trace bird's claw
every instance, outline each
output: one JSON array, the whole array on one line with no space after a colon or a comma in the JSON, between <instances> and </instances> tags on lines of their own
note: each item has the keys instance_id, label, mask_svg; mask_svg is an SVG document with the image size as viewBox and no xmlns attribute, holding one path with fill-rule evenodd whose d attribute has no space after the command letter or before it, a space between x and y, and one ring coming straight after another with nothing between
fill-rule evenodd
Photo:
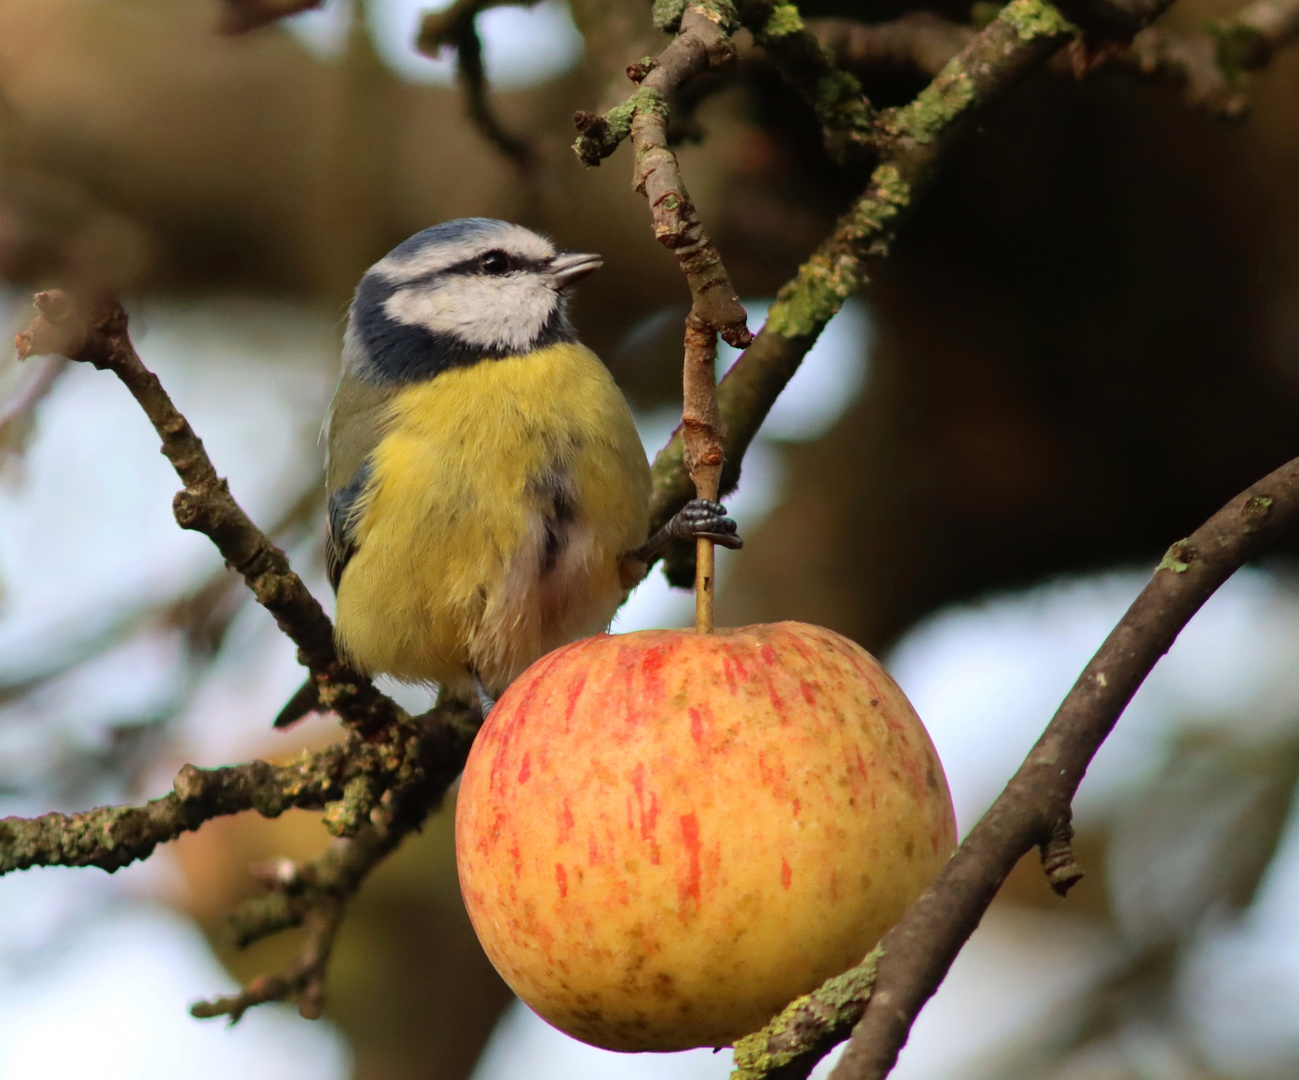
<instances>
[{"instance_id":1,"label":"bird's claw","mask_svg":"<svg viewBox=\"0 0 1299 1080\"><path fill-rule=\"evenodd\" d=\"M709 500L697 498L687 502L672 520L672 531L678 539L704 539L733 550L742 548L743 542L739 535L737 523L728 516L726 509L722 504Z\"/></svg>"}]
</instances>

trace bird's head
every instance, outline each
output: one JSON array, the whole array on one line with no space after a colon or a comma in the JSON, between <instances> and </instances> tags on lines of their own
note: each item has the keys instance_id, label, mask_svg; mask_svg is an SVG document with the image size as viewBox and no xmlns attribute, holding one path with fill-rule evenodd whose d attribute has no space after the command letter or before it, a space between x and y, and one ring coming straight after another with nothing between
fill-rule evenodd
<instances>
[{"instance_id":1,"label":"bird's head","mask_svg":"<svg viewBox=\"0 0 1299 1080\"><path fill-rule=\"evenodd\" d=\"M472 218L450 221L425 230L404 241L365 273L357 288L350 311L344 351L345 370L369 382L407 382L430 378L447 369L531 351L575 338L566 313L568 288L602 264L599 255L558 251L549 240L521 226L493 219Z\"/></svg>"}]
</instances>

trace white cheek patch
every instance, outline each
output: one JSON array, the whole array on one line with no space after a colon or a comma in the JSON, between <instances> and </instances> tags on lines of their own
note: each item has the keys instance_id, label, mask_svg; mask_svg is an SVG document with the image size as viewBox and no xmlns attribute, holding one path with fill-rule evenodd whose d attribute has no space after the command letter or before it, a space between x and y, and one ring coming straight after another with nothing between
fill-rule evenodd
<instances>
[{"instance_id":1,"label":"white cheek patch","mask_svg":"<svg viewBox=\"0 0 1299 1080\"><path fill-rule=\"evenodd\" d=\"M399 259L389 256L374 264L369 271L390 282L399 282L433 274L462 263L495 249L500 248L534 261L546 261L555 255L554 246L546 239L521 226L508 224L496 229L475 231L459 240L439 243L407 257Z\"/></svg>"},{"instance_id":2,"label":"white cheek patch","mask_svg":"<svg viewBox=\"0 0 1299 1080\"><path fill-rule=\"evenodd\" d=\"M532 346L562 300L537 274L517 273L496 277L471 274L449 276L435 284L398 290L383 304L386 315L399 322L454 336L468 344L491 350L525 351Z\"/></svg>"}]
</instances>

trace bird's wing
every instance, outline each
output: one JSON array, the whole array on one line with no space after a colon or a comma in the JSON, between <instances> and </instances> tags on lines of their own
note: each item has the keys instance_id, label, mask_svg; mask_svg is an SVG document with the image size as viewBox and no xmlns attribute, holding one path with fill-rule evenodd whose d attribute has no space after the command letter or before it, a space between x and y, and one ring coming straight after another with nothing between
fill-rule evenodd
<instances>
[{"instance_id":1,"label":"bird's wing","mask_svg":"<svg viewBox=\"0 0 1299 1080\"><path fill-rule=\"evenodd\" d=\"M332 586L336 591L345 567L362 540L356 533L356 510L371 476L370 456L387 432L390 421L390 403L398 387L373 386L345 373L331 403L327 424L326 486L328 497L326 548L327 573Z\"/></svg>"},{"instance_id":2,"label":"bird's wing","mask_svg":"<svg viewBox=\"0 0 1299 1080\"><path fill-rule=\"evenodd\" d=\"M340 488L329 492L326 531L326 567L331 586L337 591L344 568L359 546L359 542L355 534L353 512L370 478L371 469L367 460L355 472L349 481Z\"/></svg>"}]
</instances>

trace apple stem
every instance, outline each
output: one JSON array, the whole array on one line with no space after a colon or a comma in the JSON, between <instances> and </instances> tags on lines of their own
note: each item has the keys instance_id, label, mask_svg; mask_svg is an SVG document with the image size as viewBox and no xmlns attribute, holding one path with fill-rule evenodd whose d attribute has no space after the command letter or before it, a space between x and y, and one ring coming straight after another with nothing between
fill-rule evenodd
<instances>
[{"instance_id":1,"label":"apple stem","mask_svg":"<svg viewBox=\"0 0 1299 1080\"><path fill-rule=\"evenodd\" d=\"M724 455L722 444L725 432L718 406L715 365L716 357L716 330L693 311L686 318L684 348L682 428L686 462L698 499L718 500ZM714 628L715 564L714 544L710 539L697 539L696 580L696 632L711 633Z\"/></svg>"}]
</instances>

